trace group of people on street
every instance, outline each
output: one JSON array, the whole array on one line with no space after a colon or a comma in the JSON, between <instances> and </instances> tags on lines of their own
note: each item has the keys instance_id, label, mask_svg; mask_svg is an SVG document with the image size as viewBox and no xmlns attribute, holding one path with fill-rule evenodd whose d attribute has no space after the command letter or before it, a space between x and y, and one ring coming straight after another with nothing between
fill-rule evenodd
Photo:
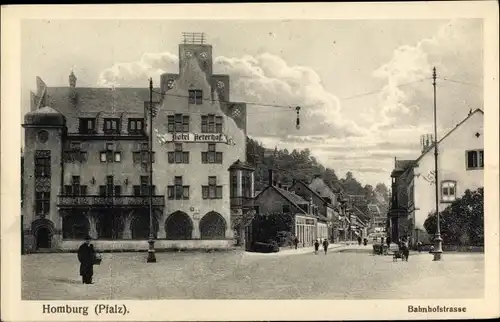
<instances>
[{"instance_id":1,"label":"group of people on street","mask_svg":"<svg viewBox=\"0 0 500 322\"><path fill-rule=\"evenodd\" d=\"M325 255L327 254L329 243L327 239L324 239L322 243L322 244L324 251ZM318 254L320 243L320 239L316 239L314 242L315 255L316 254Z\"/></svg>"}]
</instances>

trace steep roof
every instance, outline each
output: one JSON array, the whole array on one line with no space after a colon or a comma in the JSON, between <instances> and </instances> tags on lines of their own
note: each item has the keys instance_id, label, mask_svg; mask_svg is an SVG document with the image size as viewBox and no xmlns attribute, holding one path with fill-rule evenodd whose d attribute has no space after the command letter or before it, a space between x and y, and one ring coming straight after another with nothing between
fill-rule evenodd
<instances>
[{"instance_id":1,"label":"steep roof","mask_svg":"<svg viewBox=\"0 0 500 322\"><path fill-rule=\"evenodd\" d=\"M272 189L297 208L298 208L301 213L308 215L308 213L303 210L299 205L308 204L308 202L299 196L296 195L290 192L272 185L269 185L261 191L256 195L254 199L256 199L262 194L269 189Z\"/></svg>"},{"instance_id":2,"label":"steep roof","mask_svg":"<svg viewBox=\"0 0 500 322\"><path fill-rule=\"evenodd\" d=\"M308 190L313 194L319 198L326 203L329 207L333 208L333 204L332 203L328 203L319 193L315 191L307 184L303 181L302 180L298 180L294 183L296 184L300 183L301 184ZM293 185L292 186L293 188Z\"/></svg>"},{"instance_id":3,"label":"steep roof","mask_svg":"<svg viewBox=\"0 0 500 322\"><path fill-rule=\"evenodd\" d=\"M480 113L484 115L484 113L481 109L477 108L477 109L470 113L469 114L465 119L460 122L452 129L439 140L438 143L439 144L443 141L449 136L459 127L463 124L474 115L477 113ZM416 165L429 151L431 151L434 146L434 144L432 144L414 161Z\"/></svg>"},{"instance_id":4,"label":"steep roof","mask_svg":"<svg viewBox=\"0 0 500 322\"><path fill-rule=\"evenodd\" d=\"M434 148L434 143L432 143L416 160L397 160L396 163L396 169L398 167L398 162L399 161L403 161L403 162L399 164L400 165L406 165L406 168L402 168L403 172L405 172L412 168L414 167L412 166L418 165L419 161L430 151ZM458 128L474 115L478 113L484 114L483 110L479 108L478 108L473 111L465 118L460 122L452 129L439 140L438 143L439 144L442 142L449 136ZM410 161L413 163L407 163L405 162L404 161ZM394 171L398 170L394 169Z\"/></svg>"},{"instance_id":5,"label":"steep roof","mask_svg":"<svg viewBox=\"0 0 500 322\"><path fill-rule=\"evenodd\" d=\"M321 198L330 198L330 200L332 200L331 204L333 205L333 201L334 202L336 197L334 191L326 184L322 178L318 177L315 177L307 187L312 191L317 193Z\"/></svg>"}]
</instances>

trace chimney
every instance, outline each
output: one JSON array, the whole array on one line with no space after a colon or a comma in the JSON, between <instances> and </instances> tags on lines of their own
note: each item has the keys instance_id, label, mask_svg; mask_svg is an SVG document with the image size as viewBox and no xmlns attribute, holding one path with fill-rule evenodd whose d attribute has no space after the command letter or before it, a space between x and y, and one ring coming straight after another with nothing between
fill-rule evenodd
<instances>
[{"instance_id":1,"label":"chimney","mask_svg":"<svg viewBox=\"0 0 500 322\"><path fill-rule=\"evenodd\" d=\"M77 101L76 86L77 77L75 75L73 71L72 70L69 76L69 83L70 87L69 92L69 97L73 106L76 106Z\"/></svg>"},{"instance_id":2,"label":"chimney","mask_svg":"<svg viewBox=\"0 0 500 322\"><path fill-rule=\"evenodd\" d=\"M272 169L268 169L268 184L269 186L273 186L275 182L274 180L274 176L273 171Z\"/></svg>"}]
</instances>

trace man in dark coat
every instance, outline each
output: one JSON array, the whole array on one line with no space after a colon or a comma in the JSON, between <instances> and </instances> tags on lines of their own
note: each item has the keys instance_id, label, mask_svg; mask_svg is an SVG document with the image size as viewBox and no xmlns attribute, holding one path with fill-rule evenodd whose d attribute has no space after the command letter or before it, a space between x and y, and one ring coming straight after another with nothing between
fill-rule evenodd
<instances>
[{"instance_id":1,"label":"man in dark coat","mask_svg":"<svg viewBox=\"0 0 500 322\"><path fill-rule=\"evenodd\" d=\"M94 246L90 242L91 238L88 236L86 236L85 241L78 249L78 259L80 263L80 275L82 276L82 280L83 284L92 284L93 271L93 267L95 258L95 253Z\"/></svg>"}]
</instances>

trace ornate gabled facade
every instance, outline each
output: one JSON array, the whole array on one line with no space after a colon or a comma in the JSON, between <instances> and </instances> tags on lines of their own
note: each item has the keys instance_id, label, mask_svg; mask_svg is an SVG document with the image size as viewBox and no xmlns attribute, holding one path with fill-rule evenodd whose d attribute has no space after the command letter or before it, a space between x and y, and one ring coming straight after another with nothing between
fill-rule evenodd
<instances>
[{"instance_id":1,"label":"ornate gabled facade","mask_svg":"<svg viewBox=\"0 0 500 322\"><path fill-rule=\"evenodd\" d=\"M149 114L150 88L90 88L78 87L76 74L70 73L68 87L49 87L37 77L37 92L31 94L31 110L25 117L24 183L23 226L26 248L31 251L42 248L59 249L74 249L88 233L100 249L146 249L149 232ZM184 35L184 41L179 47L179 74L162 74L159 87L153 89L152 98L155 111L153 121L153 187L153 232L159 248L232 247L234 234L231 212L239 213L251 207L247 202L231 203L231 194L237 193L240 198L251 200L253 196L253 168L245 166L246 156L246 104L229 102L229 75L212 75L212 47L204 43L198 34Z\"/></svg>"}]
</instances>

